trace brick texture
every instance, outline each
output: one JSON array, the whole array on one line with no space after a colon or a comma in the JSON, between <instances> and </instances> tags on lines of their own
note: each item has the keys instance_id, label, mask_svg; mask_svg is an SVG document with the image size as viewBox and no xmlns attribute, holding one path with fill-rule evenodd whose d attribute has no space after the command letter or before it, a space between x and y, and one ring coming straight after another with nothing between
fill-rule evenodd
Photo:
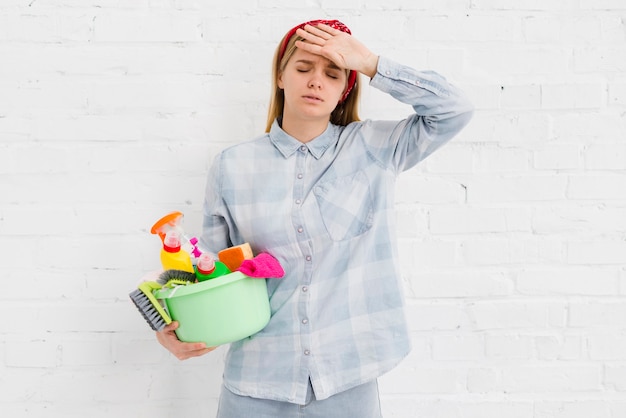
<instances>
[{"instance_id":1,"label":"brick texture","mask_svg":"<svg viewBox=\"0 0 626 418\"><path fill-rule=\"evenodd\" d=\"M3 0L0 5L0 265L3 281L0 306L0 409L5 417L133 417L215 416L225 349L181 363L162 349L126 295L145 273L159 267L158 244L149 232L152 222L173 209L185 212L185 227L191 234L200 230L204 180L210 160L219 149L262 133L270 88L270 59L278 39L294 24L313 18L340 18L374 51L415 67L439 71L468 92L477 108L474 120L454 142L399 179L397 200L402 278L406 284L407 311L415 348L409 357L379 382L385 418L617 418L626 415L626 48L626 3L622 0L429 0L265 1L133 0ZM411 110L367 86L363 93L361 118L401 119Z\"/></svg>"}]
</instances>

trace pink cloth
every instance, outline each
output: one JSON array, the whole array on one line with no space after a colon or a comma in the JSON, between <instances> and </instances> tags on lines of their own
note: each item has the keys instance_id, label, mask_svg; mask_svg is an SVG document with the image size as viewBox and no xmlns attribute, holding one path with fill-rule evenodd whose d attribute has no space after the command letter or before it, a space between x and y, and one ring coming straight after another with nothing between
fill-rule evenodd
<instances>
[{"instance_id":1,"label":"pink cloth","mask_svg":"<svg viewBox=\"0 0 626 418\"><path fill-rule=\"evenodd\" d=\"M247 259L243 261L241 265L237 270L250 277L259 278L282 278L285 274L282 267L276 258L267 253L261 253L252 259Z\"/></svg>"}]
</instances>

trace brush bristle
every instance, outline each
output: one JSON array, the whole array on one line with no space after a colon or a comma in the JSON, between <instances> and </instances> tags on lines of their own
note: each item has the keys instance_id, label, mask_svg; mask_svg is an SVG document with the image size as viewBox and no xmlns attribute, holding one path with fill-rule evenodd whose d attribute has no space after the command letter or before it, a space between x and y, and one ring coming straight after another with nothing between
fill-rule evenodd
<instances>
[{"instance_id":1,"label":"brush bristle","mask_svg":"<svg viewBox=\"0 0 626 418\"><path fill-rule=\"evenodd\" d=\"M195 282L196 278L195 273L191 273L187 271L182 270L170 269L171 270L166 270L161 273L157 281L159 284L164 285L171 280L175 279L184 281L189 282Z\"/></svg>"},{"instance_id":2,"label":"brush bristle","mask_svg":"<svg viewBox=\"0 0 626 418\"><path fill-rule=\"evenodd\" d=\"M130 298L149 325L155 331L161 331L166 326L166 322L148 298L140 289L136 289L129 294Z\"/></svg>"}]
</instances>

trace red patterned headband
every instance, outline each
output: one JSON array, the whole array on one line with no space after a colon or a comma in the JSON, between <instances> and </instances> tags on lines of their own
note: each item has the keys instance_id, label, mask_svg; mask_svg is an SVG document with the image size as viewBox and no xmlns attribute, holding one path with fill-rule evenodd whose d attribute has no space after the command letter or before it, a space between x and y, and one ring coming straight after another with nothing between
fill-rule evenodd
<instances>
[{"instance_id":1,"label":"red patterned headband","mask_svg":"<svg viewBox=\"0 0 626 418\"><path fill-rule=\"evenodd\" d=\"M327 25L333 28L341 31L345 33L351 34L350 29L343 23L337 20L312 20L298 25L291 29L284 38L279 55L279 61L283 59L289 41L298 29L302 29L305 25L315 26L322 24ZM355 85L357 78L357 71L351 70L349 74L347 88L339 103L344 102Z\"/></svg>"}]
</instances>

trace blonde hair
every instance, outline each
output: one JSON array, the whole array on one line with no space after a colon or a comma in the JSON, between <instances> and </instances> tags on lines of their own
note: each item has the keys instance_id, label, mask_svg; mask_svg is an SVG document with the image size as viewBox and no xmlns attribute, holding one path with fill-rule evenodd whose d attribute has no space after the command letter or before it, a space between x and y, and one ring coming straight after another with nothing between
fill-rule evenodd
<instances>
[{"instance_id":1,"label":"blonde hair","mask_svg":"<svg viewBox=\"0 0 626 418\"><path fill-rule=\"evenodd\" d=\"M282 57L279 56L287 34L281 41L276 49L272 63L272 94L270 98L266 128L266 133L270 131L272 125L274 120L282 116L284 107L284 90L278 87L278 78L285 68L289 60L293 55L296 49L295 41L304 39L297 35L292 35L288 42ZM356 81L352 89L345 100L337 105L330 116L330 122L336 125L345 126L352 122L360 120L358 114L358 105L360 94L360 84L359 75L357 74ZM346 70L347 75L350 73Z\"/></svg>"}]
</instances>

